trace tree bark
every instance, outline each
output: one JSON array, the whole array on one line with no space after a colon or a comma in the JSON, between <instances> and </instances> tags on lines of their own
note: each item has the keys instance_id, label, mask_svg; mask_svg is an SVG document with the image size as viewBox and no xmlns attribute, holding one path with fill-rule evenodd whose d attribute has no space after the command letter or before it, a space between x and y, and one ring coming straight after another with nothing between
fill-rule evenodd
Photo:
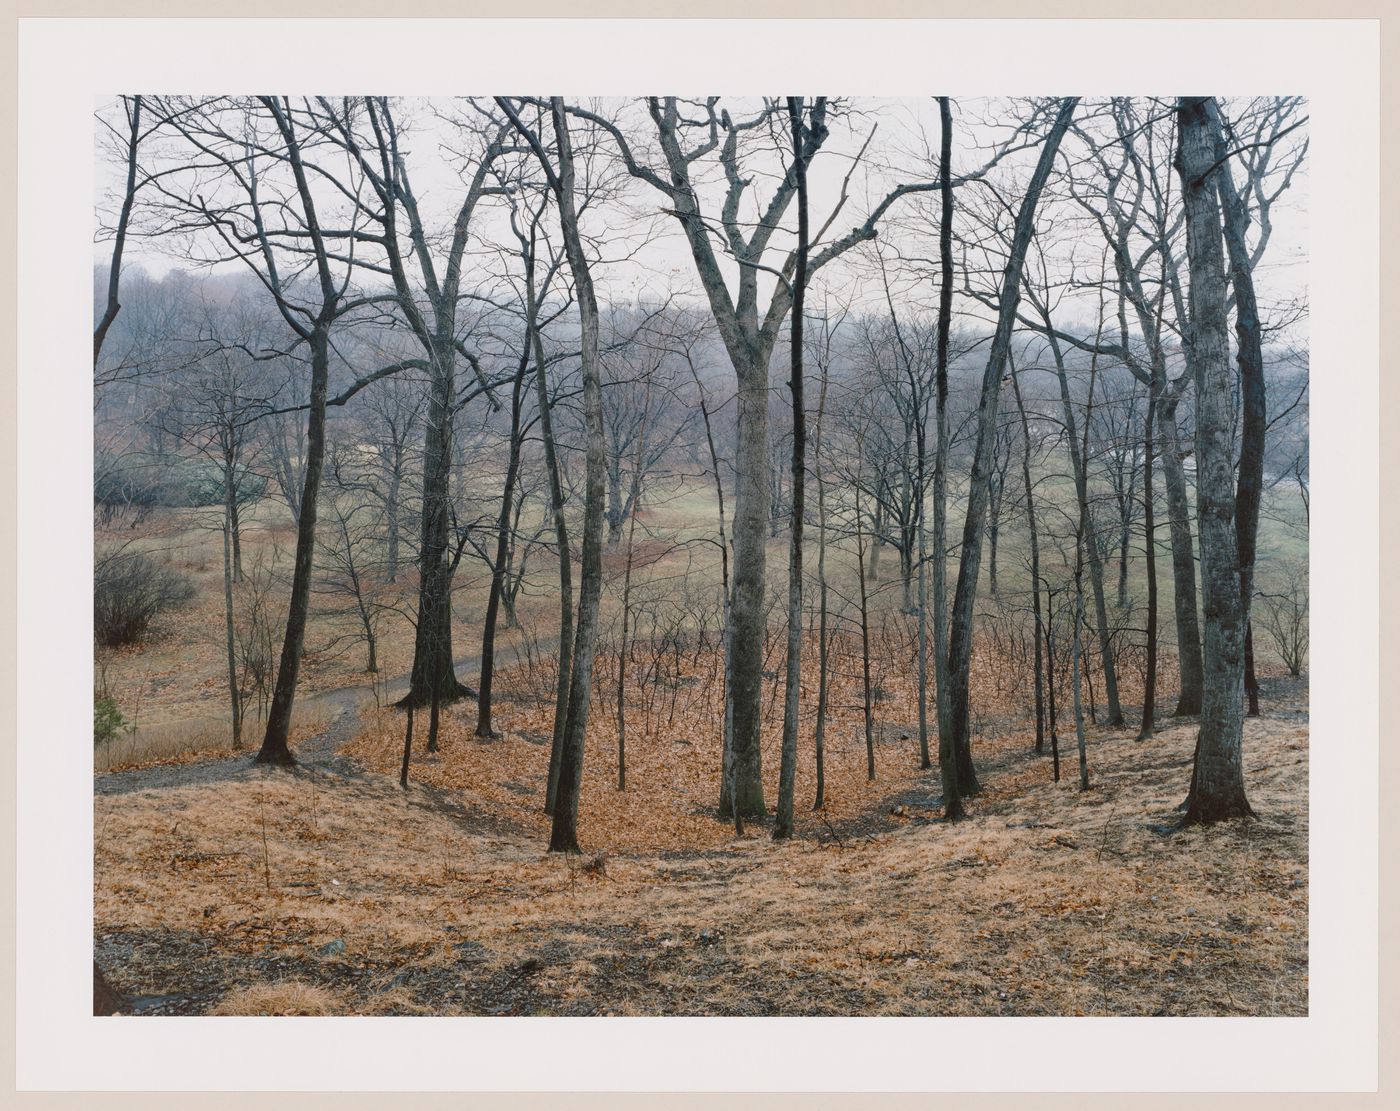
<instances>
[{"instance_id":1,"label":"tree bark","mask_svg":"<svg viewBox=\"0 0 1400 1111\"><path fill-rule=\"evenodd\" d=\"M1110 631L1108 625L1102 559L1097 538L1090 533L1092 522L1089 506L1087 467L1088 438L1090 424L1089 415L1085 416L1082 445L1079 437L1066 368L1058 341L1052 333L1049 338L1055 361L1080 518L1094 599L1096 623L1108 702L1110 726L1120 726L1123 720L1118 694L1116 671ZM1092 381L1097 369L1097 352L1091 356L1091 394L1089 403L1092 407Z\"/></svg>"},{"instance_id":2,"label":"tree bark","mask_svg":"<svg viewBox=\"0 0 1400 1111\"><path fill-rule=\"evenodd\" d=\"M866 581L863 577L858 579L861 646L864 739L867 759L867 780L873 782L876 777L873 724L873 709L871 667L871 645L869 621L869 599ZM864 555L865 541L862 529L859 499L857 494L856 513L857 541L859 554Z\"/></svg>"},{"instance_id":3,"label":"tree bark","mask_svg":"<svg viewBox=\"0 0 1400 1111\"><path fill-rule=\"evenodd\" d=\"M537 402L550 492L550 504L558 553L560 610L557 664L555 716L546 789L545 812L553 815L556 800L572 671L573 647L573 620L572 557L564 508L563 486L557 456L546 373L547 364L540 329L534 328L532 338L536 367ZM539 300L530 270L527 274L527 311L537 320Z\"/></svg>"},{"instance_id":4,"label":"tree bark","mask_svg":"<svg viewBox=\"0 0 1400 1111\"><path fill-rule=\"evenodd\" d=\"M453 657L452 613L452 584L455 567L449 556L451 442L456 395L455 354L451 336L439 337L434 345L428 410L425 425L418 611L410 689L400 703L423 706L431 702L434 695L449 702L477 693L456 679Z\"/></svg>"},{"instance_id":5,"label":"tree bark","mask_svg":"<svg viewBox=\"0 0 1400 1111\"><path fill-rule=\"evenodd\" d=\"M536 136L526 134L548 176L558 204L561 228L580 313L583 402L587 440L584 527L581 546L581 572L578 611L575 623L569 698L549 848L551 852L578 852L577 819L602 583L602 554L606 459L599 354L599 313L588 260L585 253L576 210L573 156L566 113L562 98L551 98L551 110L557 146L558 168L556 173Z\"/></svg>"},{"instance_id":6,"label":"tree bark","mask_svg":"<svg viewBox=\"0 0 1400 1111\"><path fill-rule=\"evenodd\" d=\"M957 741L946 710L951 694L947 649L947 474L949 447L947 403L948 399L948 368L954 272L952 249L953 190L951 178L952 119L949 97L939 97L940 127L940 282L936 340L935 401L936 438L934 475L933 600L936 706L939 734L939 762L944 817L953 822L965 816L956 768Z\"/></svg>"},{"instance_id":7,"label":"tree bark","mask_svg":"<svg viewBox=\"0 0 1400 1111\"><path fill-rule=\"evenodd\" d=\"M1157 392L1153 387L1149 392L1148 408L1144 426L1144 456L1143 479L1145 559L1147 582L1146 640L1145 649L1146 657L1142 714L1138 740L1144 740L1153 736L1155 725L1155 710L1157 675L1158 629L1158 588L1156 562L1156 543L1153 465L1155 449L1153 431Z\"/></svg>"},{"instance_id":8,"label":"tree bark","mask_svg":"<svg viewBox=\"0 0 1400 1111\"><path fill-rule=\"evenodd\" d=\"M1229 265L1230 284L1234 292L1237 359L1239 372L1241 418L1235 518L1243 621L1245 625L1245 684L1249 716L1259 716L1258 683L1255 675L1252 630L1250 621L1259 514L1263 485L1263 467L1267 421L1266 386L1263 362L1261 328L1252 276L1253 264L1246 240L1249 216L1233 181L1217 105L1211 100L1207 106L1216 135L1216 161L1221 163L1214 174L1224 217L1224 234Z\"/></svg>"},{"instance_id":9,"label":"tree bark","mask_svg":"<svg viewBox=\"0 0 1400 1111\"><path fill-rule=\"evenodd\" d=\"M476 737L489 739L495 736L492 724L492 694L496 630L509 554L511 533L511 512L513 508L522 447L521 419L525 375L528 368L531 346L528 333L524 340L512 391L511 420L507 466L497 523L497 543L482 636L480 674L478 689L478 718L475 730ZM527 333L533 330L533 321L527 321Z\"/></svg>"},{"instance_id":10,"label":"tree bark","mask_svg":"<svg viewBox=\"0 0 1400 1111\"><path fill-rule=\"evenodd\" d=\"M1090 786L1087 761L1086 737L1081 692L1082 673L1082 628L1084 621L1084 601L1082 580L1084 559L1085 523L1082 515L1076 537L1076 562L1074 574L1075 591L1073 631L1071 653L1073 711L1076 737L1079 772L1079 789L1086 792Z\"/></svg>"},{"instance_id":11,"label":"tree bark","mask_svg":"<svg viewBox=\"0 0 1400 1111\"><path fill-rule=\"evenodd\" d=\"M223 539L224 573L225 627L227 667L230 701L232 748L236 750L242 748L242 700L238 681L236 660L233 587L234 569L232 546L233 515L235 495L231 468L226 460L225 473L225 523Z\"/></svg>"},{"instance_id":12,"label":"tree bark","mask_svg":"<svg viewBox=\"0 0 1400 1111\"><path fill-rule=\"evenodd\" d=\"M1069 125L1078 98L1064 98L1044 145L1018 212L1010 251L1002 282L997 324L982 385L977 440L970 483L959 570L949 630L948 659L949 687L947 706L940 705L940 728L947 730L953 743L959 789L963 795L975 794L979 788L971 758L969 730L969 689L974 615L991 466L1002 381L1019 303L1025 256L1033 234L1035 210L1063 136Z\"/></svg>"},{"instance_id":13,"label":"tree bark","mask_svg":"<svg viewBox=\"0 0 1400 1111\"><path fill-rule=\"evenodd\" d=\"M804 133L802 98L789 98L788 103L797 187L798 234L790 316L792 433L788 624L785 699L778 800L773 835L774 840L792 837L801 685L803 570L803 537L805 506L805 468L806 430L804 400L803 340L809 228L807 185L803 155Z\"/></svg>"},{"instance_id":14,"label":"tree bark","mask_svg":"<svg viewBox=\"0 0 1400 1111\"><path fill-rule=\"evenodd\" d=\"M635 495L627 502L627 538L622 599L622 620L619 650L617 705L618 743L618 763L617 778L618 790L626 790L626 737L625 692L631 593L631 580L638 501ZM645 397L636 453L634 475L641 476L646 442L646 428L650 405L652 379L648 378L644 393Z\"/></svg>"},{"instance_id":15,"label":"tree bark","mask_svg":"<svg viewBox=\"0 0 1400 1111\"><path fill-rule=\"evenodd\" d=\"M311 384L307 431L307 458L297 526L297 538L290 600L282 650L263 741L255 762L280 766L293 766L296 762L287 745L309 610L319 492L324 462L326 403L329 367L329 319L319 319L311 337Z\"/></svg>"},{"instance_id":16,"label":"tree bark","mask_svg":"<svg viewBox=\"0 0 1400 1111\"><path fill-rule=\"evenodd\" d=\"M1030 462L1031 454L1030 431L1014 359L1009 356L1011 381L1019 415L1023 438L1022 473L1025 491L1030 544L1034 627L1034 703L1036 727L1034 752L1041 755L1044 750L1045 728L1044 687L1042 639L1042 623L1039 538L1035 511L1034 490Z\"/></svg>"},{"instance_id":17,"label":"tree bark","mask_svg":"<svg viewBox=\"0 0 1400 1111\"><path fill-rule=\"evenodd\" d=\"M1175 388L1164 384L1159 394L1157 430L1167 502L1172 554L1175 617L1180 678L1179 697L1173 716L1188 716L1200 713L1204 679L1194 552L1187 487L1180 449L1181 438L1176 416L1181 391L1190 375Z\"/></svg>"},{"instance_id":18,"label":"tree bark","mask_svg":"<svg viewBox=\"0 0 1400 1111\"><path fill-rule=\"evenodd\" d=\"M1234 464L1232 446L1233 400L1228 363L1228 318L1220 211L1214 178L1218 133L1210 98L1182 97L1177 108L1179 138L1178 163L1185 206L1190 284L1190 341L1185 349L1196 392L1197 503L1204 610L1204 685L1194 781L1186 816L1187 823L1208 823L1252 813L1245 794L1242 762L1244 611L1235 516Z\"/></svg>"},{"instance_id":19,"label":"tree bark","mask_svg":"<svg viewBox=\"0 0 1400 1111\"><path fill-rule=\"evenodd\" d=\"M819 595L818 640L818 696L814 737L816 784L813 806L814 812L823 809L825 804L825 731L829 697L828 584L826 574L826 555L827 533L825 514L825 470L822 460L822 435L829 375L827 363L823 360L814 442L814 456L816 461L818 536L818 563L817 570Z\"/></svg>"}]
</instances>

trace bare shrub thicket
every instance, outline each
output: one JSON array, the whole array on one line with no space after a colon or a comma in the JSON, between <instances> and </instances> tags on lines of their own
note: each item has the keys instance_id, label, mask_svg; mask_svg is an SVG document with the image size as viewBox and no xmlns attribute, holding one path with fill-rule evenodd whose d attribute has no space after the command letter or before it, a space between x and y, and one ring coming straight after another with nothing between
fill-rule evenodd
<instances>
[{"instance_id":1,"label":"bare shrub thicket","mask_svg":"<svg viewBox=\"0 0 1400 1111\"><path fill-rule=\"evenodd\" d=\"M118 647L135 643L146 637L154 620L162 613L185 605L193 598L194 586L189 578L155 555L125 546L100 548L96 556L94 572L94 633L97 643L104 647Z\"/></svg>"},{"instance_id":2,"label":"bare shrub thicket","mask_svg":"<svg viewBox=\"0 0 1400 1111\"><path fill-rule=\"evenodd\" d=\"M1255 624L1265 642L1271 646L1293 677L1298 677L1307 661L1309 642L1309 592L1307 567L1296 562L1288 562L1275 575L1276 583L1268 590L1261 590L1256 596Z\"/></svg>"}]
</instances>

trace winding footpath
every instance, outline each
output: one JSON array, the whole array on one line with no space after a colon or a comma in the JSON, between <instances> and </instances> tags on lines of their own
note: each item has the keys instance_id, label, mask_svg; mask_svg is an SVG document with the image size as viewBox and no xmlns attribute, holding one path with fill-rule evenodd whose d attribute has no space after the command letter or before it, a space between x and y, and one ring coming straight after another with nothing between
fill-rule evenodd
<instances>
[{"instance_id":1,"label":"winding footpath","mask_svg":"<svg viewBox=\"0 0 1400 1111\"><path fill-rule=\"evenodd\" d=\"M372 687L354 686L304 696L303 707L331 710L329 722L323 730L298 744L293 751L299 767L347 778L360 778L364 774L354 761L339 755L339 749L353 737L357 728L360 708L372 700ZM257 749L252 747L245 752L232 756L221 756L184 764L153 766L94 775L94 795L119 795L148 790L203 785L248 778L258 772L253 760ZM459 674L471 674L480 670L479 656L459 658L454 665ZM388 685L387 700L391 702L407 692L410 683L407 676Z\"/></svg>"}]
</instances>

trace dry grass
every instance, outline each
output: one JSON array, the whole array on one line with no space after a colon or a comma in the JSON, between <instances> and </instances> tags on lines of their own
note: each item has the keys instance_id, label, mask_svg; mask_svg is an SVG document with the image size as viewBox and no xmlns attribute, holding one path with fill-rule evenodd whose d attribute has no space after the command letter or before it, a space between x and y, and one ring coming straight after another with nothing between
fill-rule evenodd
<instances>
[{"instance_id":1,"label":"dry grass","mask_svg":"<svg viewBox=\"0 0 1400 1111\"><path fill-rule=\"evenodd\" d=\"M174 765L191 763L249 752L259 743L262 722L254 717L246 722L242 746L234 749L227 718L201 717L191 719L167 721L136 727L132 732L124 732L94 749L94 772L98 774L159 765ZM330 718L330 712L324 705L303 705L295 709L289 743L293 746L323 730Z\"/></svg>"},{"instance_id":2,"label":"dry grass","mask_svg":"<svg viewBox=\"0 0 1400 1111\"><path fill-rule=\"evenodd\" d=\"M645 646L629 667L627 791L617 790L616 647L599 655L580 815L584 860L546 856L547 820L541 810L553 715L549 652L499 671L495 741L476 740L473 702L446 711L439 754L425 754L425 715L418 720L410 791L397 789L403 715L372 710L346 752L368 771L362 778L250 769L222 782L95 798L96 952L119 989L145 998L154 1013L521 1014L1305 1014L1307 1010L1307 741L1305 688L1281 680L1246 736L1247 785L1261 820L1175 832L1195 731L1178 725L1143 743L1095 729L1089 753L1093 790L1076 790L1071 739L1063 738L1064 781L1051 783L1050 760L1030 755L1028 663L986 629L973 671L974 747L984 788L965 824L937 822L937 774L920 770L908 619L897 613L897 585L883 582L876 593L876 782L867 782L857 642L848 634L838 647L827 746L825 812L811 812L814 648L807 648L796 841L774 846L761 824L740 839L713 815L719 776L720 673L714 652L690 649L658 674ZM195 605L165 621L148 644L104 658L107 681L137 734L98 755L98 771L226 753L219 537L173 514L148 541L196 577ZM361 650L325 651L342 627L314 610L298 699L305 712L318 692L368 684ZM634 589L663 588L684 568L688 601L712 595L711 570L647 547L634 554ZM525 630L502 633L502 664L553 626L552 567L541 561L519 611ZM763 768L770 806L776 800L783 638L775 636L764 688ZM485 574L464 563L455 602L460 655L474 650L485 601ZM387 622L378 653L385 676L406 675L413 650L410 624ZM269 501L250 523L245 555L290 544L286 524ZM701 488L659 511L660 527L699 527L709 494ZM1140 679L1131 660L1120 677L1124 706L1136 705ZM604 595L605 642L617 608L615 581ZM320 730L323 713L298 722L293 742ZM1162 691L1175 685L1171 660L1163 660Z\"/></svg>"},{"instance_id":3,"label":"dry grass","mask_svg":"<svg viewBox=\"0 0 1400 1111\"><path fill-rule=\"evenodd\" d=\"M184 994L183 1012L206 1013L234 990L294 979L335 993L337 1014L590 1014L1299 1015L1307 1013L1307 728L1299 722L1306 695L1280 683L1262 718L1246 726L1246 781L1260 820L1177 831L1175 808L1187 785L1194 729L1180 725L1142 743L1098 732L1090 740L1091 792L1050 782L1049 760L1031 757L1023 732L982 740L976 750L985 788L967 822L948 827L928 808L937 780L889 773L832 833L806 814L800 840L776 846L760 828L741 840L705 814L693 815L702 848L628 844L626 807L671 807L640 778L634 801L589 780L580 831L589 847L620 846L599 863L545 855L539 821L522 819L533 802L503 812L487 766L515 761L510 742L478 746L454 733L438 764L478 768L483 783L459 795L417 785L402 793L390 779L255 773L226 783L95 799L97 953L120 989L140 995ZM901 785L908 799L902 817L862 804Z\"/></svg>"},{"instance_id":4,"label":"dry grass","mask_svg":"<svg viewBox=\"0 0 1400 1111\"><path fill-rule=\"evenodd\" d=\"M325 988L295 981L261 984L234 989L209 1011L210 1015L229 1016L324 1016L343 1013L344 1001Z\"/></svg>"},{"instance_id":5,"label":"dry grass","mask_svg":"<svg viewBox=\"0 0 1400 1111\"><path fill-rule=\"evenodd\" d=\"M209 526L213 518L202 510L159 510L135 531L134 543L166 560L192 580L196 590L190 605L159 615L143 643L99 653L99 667L124 717L142 728L171 725L181 729L197 718L227 721L228 700L221 532ZM351 638L357 621L335 612L339 600L313 593L298 688L299 697L350 687L369 688L375 677L365 672L366 648ZM296 538L286 508L269 497L258 504L244 521L243 552L246 567L266 559L286 579L275 589L274 613L283 614ZM410 620L388 612L381 623L378 656L381 676L406 676L412 662L414 630ZM489 574L481 563L464 559L456 580L455 614L466 629L479 629L485 607ZM411 613L416 600L417 572L410 559L395 583L382 585L382 602ZM527 616L535 605L549 613L547 599L529 598L521 608ZM474 639L457 647L463 654L475 648ZM504 632L502 639L508 647L515 635ZM124 530L123 542L133 538Z\"/></svg>"}]
</instances>

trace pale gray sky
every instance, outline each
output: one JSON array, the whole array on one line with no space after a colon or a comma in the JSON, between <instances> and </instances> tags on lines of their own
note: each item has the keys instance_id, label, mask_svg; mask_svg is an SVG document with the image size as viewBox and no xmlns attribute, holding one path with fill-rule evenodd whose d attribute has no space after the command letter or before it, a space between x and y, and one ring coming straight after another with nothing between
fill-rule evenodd
<instances>
[{"instance_id":1,"label":"pale gray sky","mask_svg":"<svg viewBox=\"0 0 1400 1111\"><path fill-rule=\"evenodd\" d=\"M929 180L935 173L939 134L936 104L932 98L886 99L855 97L846 102L810 175L812 226L819 229L835 207L847 174L849 195L826 236L829 241L858 224L895 183ZM698 295L693 261L675 220L663 213L664 198L655 188L621 174L618 194L589 213L586 228L608 246L595 276L603 296L624 300L665 294ZM478 118L462 101L411 99L400 102L399 114L407 123L406 149L410 175L428 223L447 227L463 193L463 134L453 120ZM1256 277L1263 306L1307 298L1307 174L1305 165L1274 209L1272 238ZM972 98L955 100L954 170L963 174L983 164L1021 116L1022 103ZM1057 269L1074 266L1081 275L1101 266L1102 241L1073 203L1046 198L1037 219L1042 245ZM879 248L888 254L931 258L936 248L936 197L926 193L898 200L883 223ZM837 298L875 305L883 301L870 245L851 252L821 272L821 283ZM740 212L741 220L755 220L786 154L783 135L752 132L745 170L754 177ZM491 249L512 244L501 204L489 203L480 210L472 250L484 281L502 265ZM634 137L636 154L658 168L662 161L647 139L650 123L638 102L614 100L590 104ZM127 263L157 274L188 265L175 242L137 238L127 245ZM1035 150L1015 153L991 170L987 184L1013 201L1035 158ZM97 198L99 219L115 212L122 168L101 152L99 127ZM706 213L718 215L726 184L716 162L708 158L698 180ZM959 189L959 230L968 229L968 211L986 206L992 193L976 183ZM795 225L795 206L790 206L766 262L780 261ZM930 304L936 292L933 282L905 282L908 300ZM753 99L727 98L722 103L738 121L759 106ZM1083 147L1072 136L1064 145L1060 165L1081 157ZM110 243L99 237L93 255L99 265L110 259ZM969 298L959 298L958 310L975 315L980 311ZM972 250L964 257L975 268L986 259ZM99 116L114 119L115 105L99 105ZM731 288L738 266L730 264ZM1081 115L1096 103L1085 101Z\"/></svg>"}]
</instances>

